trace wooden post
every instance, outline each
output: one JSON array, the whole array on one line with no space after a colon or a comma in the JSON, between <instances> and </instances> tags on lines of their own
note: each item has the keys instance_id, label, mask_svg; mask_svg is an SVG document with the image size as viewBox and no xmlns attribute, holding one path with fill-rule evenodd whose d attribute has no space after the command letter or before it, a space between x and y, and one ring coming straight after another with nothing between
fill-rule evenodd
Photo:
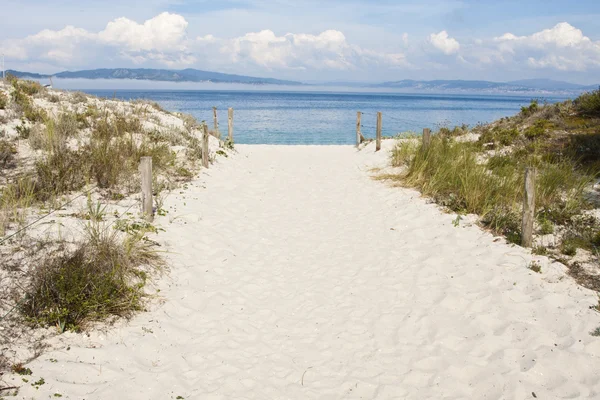
<instances>
[{"instance_id":1,"label":"wooden post","mask_svg":"<svg viewBox=\"0 0 600 400\"><path fill-rule=\"evenodd\" d=\"M382 120L382 113L378 111L377 115L377 119L376 142L376 151L379 151L381 148L381 140Z\"/></svg>"},{"instance_id":2,"label":"wooden post","mask_svg":"<svg viewBox=\"0 0 600 400\"><path fill-rule=\"evenodd\" d=\"M214 128L215 136L218 138L220 138L220 134L218 124L217 107L213 107Z\"/></svg>"},{"instance_id":3,"label":"wooden post","mask_svg":"<svg viewBox=\"0 0 600 400\"><path fill-rule=\"evenodd\" d=\"M427 150L431 142L431 132L429 128L425 128L423 129L422 142L422 148L425 152Z\"/></svg>"},{"instance_id":4,"label":"wooden post","mask_svg":"<svg viewBox=\"0 0 600 400\"><path fill-rule=\"evenodd\" d=\"M233 108L229 108L228 111L228 138L230 143L233 143L233 120L234 110Z\"/></svg>"},{"instance_id":5,"label":"wooden post","mask_svg":"<svg viewBox=\"0 0 600 400\"><path fill-rule=\"evenodd\" d=\"M146 156L140 159L141 186L142 190L142 212L144 216L148 221L152 222L153 218L153 209L152 186L152 157Z\"/></svg>"},{"instance_id":6,"label":"wooden post","mask_svg":"<svg viewBox=\"0 0 600 400\"><path fill-rule=\"evenodd\" d=\"M360 146L361 140L361 118L362 114L359 110L357 113L356 133L356 146L357 148Z\"/></svg>"},{"instance_id":7,"label":"wooden post","mask_svg":"<svg viewBox=\"0 0 600 400\"><path fill-rule=\"evenodd\" d=\"M203 121L202 130L202 163L203 167L208 168L209 166L209 135L208 128L206 122Z\"/></svg>"},{"instance_id":8,"label":"wooden post","mask_svg":"<svg viewBox=\"0 0 600 400\"><path fill-rule=\"evenodd\" d=\"M536 168L526 168L525 171L524 197L523 202L522 229L522 246L531 248L533 243L533 228L535 216L535 188Z\"/></svg>"}]
</instances>

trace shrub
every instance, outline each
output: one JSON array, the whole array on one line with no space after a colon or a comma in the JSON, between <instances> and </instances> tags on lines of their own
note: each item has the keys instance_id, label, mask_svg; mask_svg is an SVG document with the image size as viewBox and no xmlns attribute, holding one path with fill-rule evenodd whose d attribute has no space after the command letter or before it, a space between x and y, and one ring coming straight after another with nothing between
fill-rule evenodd
<instances>
[{"instance_id":1,"label":"shrub","mask_svg":"<svg viewBox=\"0 0 600 400\"><path fill-rule=\"evenodd\" d=\"M574 100L574 104L576 109L579 114L587 116L591 116L600 117L600 88L591 92L584 93Z\"/></svg>"},{"instance_id":2,"label":"shrub","mask_svg":"<svg viewBox=\"0 0 600 400\"><path fill-rule=\"evenodd\" d=\"M8 97L4 92L0 92L0 109L6 109L6 108L8 105Z\"/></svg>"},{"instance_id":3,"label":"shrub","mask_svg":"<svg viewBox=\"0 0 600 400\"><path fill-rule=\"evenodd\" d=\"M35 167L37 175L36 190L36 198L41 201L45 201L54 196L81 189L86 183L89 172L86 155L78 151L64 149L63 151L47 153L44 157L40 159L35 163Z\"/></svg>"},{"instance_id":4,"label":"shrub","mask_svg":"<svg viewBox=\"0 0 600 400\"><path fill-rule=\"evenodd\" d=\"M530 102L529 106L522 106L521 109L521 115L525 117L529 116L535 113L539 108L539 102L536 98Z\"/></svg>"},{"instance_id":5,"label":"shrub","mask_svg":"<svg viewBox=\"0 0 600 400\"><path fill-rule=\"evenodd\" d=\"M519 131L515 128L504 128L499 126L493 127L495 128L485 130L481 135L479 139L479 144L486 144L491 143L495 145L499 145L506 146L513 144L519 136Z\"/></svg>"},{"instance_id":6,"label":"shrub","mask_svg":"<svg viewBox=\"0 0 600 400\"><path fill-rule=\"evenodd\" d=\"M37 94L44 90L43 86L39 82L28 80L19 80L12 84L17 90L21 91L30 96Z\"/></svg>"},{"instance_id":7,"label":"shrub","mask_svg":"<svg viewBox=\"0 0 600 400\"><path fill-rule=\"evenodd\" d=\"M542 235L546 235L553 234L554 232L554 226L551 221L543 217L540 223L539 232Z\"/></svg>"},{"instance_id":8,"label":"shrub","mask_svg":"<svg viewBox=\"0 0 600 400\"><path fill-rule=\"evenodd\" d=\"M546 135L548 129L552 127L552 124L548 120L542 119L536 121L533 126L529 127L524 132L524 136L531 140L536 139L542 137Z\"/></svg>"},{"instance_id":9,"label":"shrub","mask_svg":"<svg viewBox=\"0 0 600 400\"><path fill-rule=\"evenodd\" d=\"M0 167L5 168L11 165L13 160L14 160L14 156L17 152L15 145L6 140L0 140Z\"/></svg>"},{"instance_id":10,"label":"shrub","mask_svg":"<svg viewBox=\"0 0 600 400\"><path fill-rule=\"evenodd\" d=\"M71 103L74 104L86 103L88 98L88 96L84 93L78 91L71 93Z\"/></svg>"},{"instance_id":11,"label":"shrub","mask_svg":"<svg viewBox=\"0 0 600 400\"><path fill-rule=\"evenodd\" d=\"M142 309L144 296L143 288L148 270L153 271L159 270L164 264L158 254L144 238L144 232L123 236L117 231L107 229L95 221L89 223L84 240L73 250L64 249L62 255L50 258L33 271L31 284L27 291L27 296L21 310L30 322L47 326L57 326L71 330L79 330L91 321L100 320L112 316L130 317L134 312Z\"/></svg>"}]
</instances>

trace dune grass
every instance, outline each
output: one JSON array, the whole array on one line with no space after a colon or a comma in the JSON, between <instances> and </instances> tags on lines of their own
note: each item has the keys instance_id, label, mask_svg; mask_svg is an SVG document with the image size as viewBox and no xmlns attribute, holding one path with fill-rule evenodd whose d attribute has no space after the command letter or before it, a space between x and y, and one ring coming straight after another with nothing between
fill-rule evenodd
<instances>
[{"instance_id":1,"label":"dune grass","mask_svg":"<svg viewBox=\"0 0 600 400\"><path fill-rule=\"evenodd\" d=\"M559 121L571 112L570 105L542 105L533 101L530 106L524 108L516 117L478 128L479 140L474 142L454 140L454 134L449 129L441 130L433 135L430 146L424 151L419 141L411 140L400 141L391 156L393 166L405 166L404 172L396 178L404 185L417 188L423 193L454 212L478 214L483 224L494 231L505 235L511 242L519 243L521 233L521 215L524 184L524 171L526 167L535 167L538 172L536 182L536 214L538 234L548 234L556 225L568 229L574 226L576 217L592 206L586 192L598 175L597 163L600 153L595 153L595 157L584 157L591 151L600 150L600 145L591 150L589 144L595 136L572 133L568 135L557 135L552 132L557 123L547 118ZM577 241L567 238L566 247L583 247L597 250L593 234L579 235ZM598 223L589 221L587 225L591 231L600 229ZM588 146L582 146L575 144L584 141Z\"/></svg>"},{"instance_id":2,"label":"dune grass","mask_svg":"<svg viewBox=\"0 0 600 400\"><path fill-rule=\"evenodd\" d=\"M144 240L145 234L144 230L125 234L107 227L97 218L92 218L87 226L85 237L73 248L62 248L58 255L46 259L39 267L32 270L30 284L26 291L26 296L21 311L28 321L36 325L55 326L61 331L68 330L80 330L93 321L103 320L112 316L129 317L135 312L143 309L145 294L143 288L149 273L161 271L164 267L163 260L150 243Z\"/></svg>"}]
</instances>

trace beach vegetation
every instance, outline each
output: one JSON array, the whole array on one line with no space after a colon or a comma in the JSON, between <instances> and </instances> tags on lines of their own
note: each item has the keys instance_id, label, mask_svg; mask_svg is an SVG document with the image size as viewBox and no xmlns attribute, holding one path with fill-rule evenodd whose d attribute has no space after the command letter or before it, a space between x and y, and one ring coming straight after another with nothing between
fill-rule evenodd
<instances>
[{"instance_id":1,"label":"beach vegetation","mask_svg":"<svg viewBox=\"0 0 600 400\"><path fill-rule=\"evenodd\" d=\"M574 103L577 110L581 115L593 117L600 117L600 86L598 89L590 92L585 93L580 96L576 99Z\"/></svg>"},{"instance_id":2,"label":"beach vegetation","mask_svg":"<svg viewBox=\"0 0 600 400\"><path fill-rule=\"evenodd\" d=\"M0 92L0 110L2 110L6 109L9 103L9 101L8 97L4 92Z\"/></svg>"},{"instance_id":3,"label":"beach vegetation","mask_svg":"<svg viewBox=\"0 0 600 400\"><path fill-rule=\"evenodd\" d=\"M600 173L600 120L592 117L595 96L600 96L600 91L583 95L574 101L555 104L541 104L535 101L523 108L518 115L474 128L472 132L480 136L476 140L456 140L454 130L443 128L433 134L429 146L424 150L420 140L399 140L391 155L391 163L402 172L385 175L403 186L415 188L452 212L463 214L478 214L482 225L496 233L503 234L509 242L519 244L521 237L521 217L524 192L524 170L528 167L536 167L536 232L541 235L554 234L558 241L557 247L537 250L556 257L574 256L578 249L586 249L596 260L600 249L600 221L585 213L594 206L596 199L589 193Z\"/></svg>"},{"instance_id":4,"label":"beach vegetation","mask_svg":"<svg viewBox=\"0 0 600 400\"><path fill-rule=\"evenodd\" d=\"M129 317L136 311L142 310L146 296L143 287L150 273L161 271L164 267L164 262L150 241L145 240L146 230L124 233L109 228L97 220L90 220L85 230L85 238L75 246L61 248L60 254L48 258L37 268L33 270L22 312L31 324L46 326L58 326L62 329L77 331L85 327L88 323L108 318L112 316Z\"/></svg>"}]
</instances>

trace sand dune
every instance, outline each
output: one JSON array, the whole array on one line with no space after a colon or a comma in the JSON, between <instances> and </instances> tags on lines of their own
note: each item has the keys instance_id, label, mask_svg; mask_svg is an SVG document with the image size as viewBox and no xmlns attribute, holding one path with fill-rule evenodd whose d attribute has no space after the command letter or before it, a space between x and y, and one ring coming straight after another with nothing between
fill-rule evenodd
<instances>
[{"instance_id":1,"label":"sand dune","mask_svg":"<svg viewBox=\"0 0 600 400\"><path fill-rule=\"evenodd\" d=\"M600 398L600 339L588 334L600 324L600 315L588 308L597 302L596 295L567 278L563 267L540 256L542 275L528 270L531 253L468 224L453 225L454 216L445 214L413 191L390 187L369 178L369 167L386 163L387 153L374 153L372 144L360 153L348 146L236 146L239 153L208 170L180 194L173 194L166 202L169 214L155 221L167 230L156 237L168 252L171 273L158 283L160 300L148 311L105 332L94 331L87 336L69 333L52 339L54 348L31 363L31 383L43 376L45 383L37 389L25 383L18 396L24 398L48 398L57 393L72 399L394 399L529 399L580 398Z\"/></svg>"}]
</instances>

